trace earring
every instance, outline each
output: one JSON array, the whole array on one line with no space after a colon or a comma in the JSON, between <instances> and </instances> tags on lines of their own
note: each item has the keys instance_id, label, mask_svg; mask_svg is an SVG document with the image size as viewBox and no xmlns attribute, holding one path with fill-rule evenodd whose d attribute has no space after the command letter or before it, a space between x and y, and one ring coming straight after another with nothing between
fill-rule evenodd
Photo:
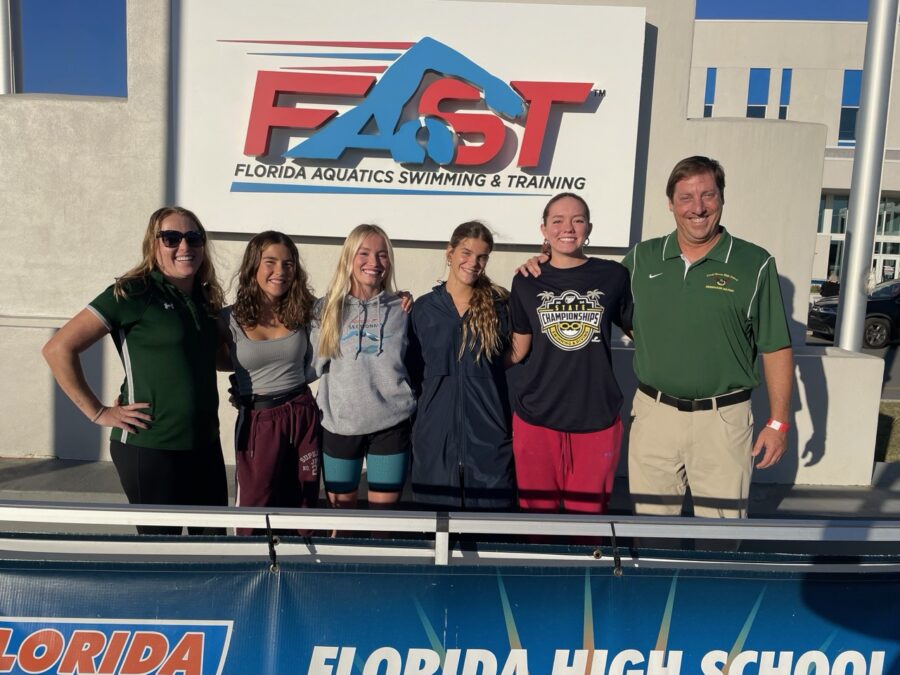
<instances>
[{"instance_id":1,"label":"earring","mask_svg":"<svg viewBox=\"0 0 900 675\"><path fill-rule=\"evenodd\" d=\"M446 263L448 267L451 265L451 261L448 257Z\"/></svg>"},{"instance_id":2,"label":"earring","mask_svg":"<svg viewBox=\"0 0 900 675\"><path fill-rule=\"evenodd\" d=\"M541 247L541 255L547 256L549 259L551 252L551 248L549 240L544 239L543 243Z\"/></svg>"},{"instance_id":3,"label":"earring","mask_svg":"<svg viewBox=\"0 0 900 675\"><path fill-rule=\"evenodd\" d=\"M590 242L590 241L589 237L586 237L584 241L583 246L588 246Z\"/></svg>"}]
</instances>

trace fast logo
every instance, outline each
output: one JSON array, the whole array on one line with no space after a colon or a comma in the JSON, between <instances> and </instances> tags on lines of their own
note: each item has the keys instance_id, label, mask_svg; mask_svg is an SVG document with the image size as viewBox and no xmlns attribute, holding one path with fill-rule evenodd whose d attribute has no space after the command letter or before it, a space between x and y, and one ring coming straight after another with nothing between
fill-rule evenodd
<instances>
[{"instance_id":1,"label":"fast logo","mask_svg":"<svg viewBox=\"0 0 900 675\"><path fill-rule=\"evenodd\" d=\"M557 296L548 291L540 293L538 297L542 302L537 311L542 331L556 346L565 351L575 351L582 348L597 336L598 341L604 308L599 302L602 291L592 290L583 295L575 291L564 291Z\"/></svg>"},{"instance_id":2,"label":"fast logo","mask_svg":"<svg viewBox=\"0 0 900 675\"><path fill-rule=\"evenodd\" d=\"M337 160L348 150L389 154L397 163L422 164L428 159L440 165L481 166L492 161L516 141L501 117L524 125L516 162L519 167L538 167L552 109L563 104L583 104L591 93L592 82L511 81L509 85L454 49L428 36L411 45L377 80L374 75L310 72L259 71L243 154L256 157L269 155L272 129L280 128L314 131L312 135L284 153L285 158ZM277 104L280 95L307 97L363 97L362 102L338 116L338 111L321 105L314 107L290 107ZM488 111L458 111L459 106L479 106L482 100ZM459 142L463 139L481 138L480 144ZM412 100L421 89L417 103Z\"/></svg>"},{"instance_id":3,"label":"fast logo","mask_svg":"<svg viewBox=\"0 0 900 675\"><path fill-rule=\"evenodd\" d=\"M38 673L112 675L200 675L206 673L222 673L232 629L232 621L189 622L184 621L99 620L48 618L5 618L0 621L0 673Z\"/></svg>"}]
</instances>

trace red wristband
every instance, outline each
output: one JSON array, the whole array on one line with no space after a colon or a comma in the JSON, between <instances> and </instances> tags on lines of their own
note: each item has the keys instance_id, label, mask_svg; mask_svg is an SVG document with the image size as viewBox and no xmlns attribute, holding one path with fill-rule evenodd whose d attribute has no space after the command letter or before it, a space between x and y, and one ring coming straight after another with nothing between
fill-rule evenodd
<instances>
[{"instance_id":1,"label":"red wristband","mask_svg":"<svg viewBox=\"0 0 900 675\"><path fill-rule=\"evenodd\" d=\"M785 433L789 430L790 426L788 423L779 421L773 418L769 418L769 419L765 426L772 429L780 432Z\"/></svg>"}]
</instances>

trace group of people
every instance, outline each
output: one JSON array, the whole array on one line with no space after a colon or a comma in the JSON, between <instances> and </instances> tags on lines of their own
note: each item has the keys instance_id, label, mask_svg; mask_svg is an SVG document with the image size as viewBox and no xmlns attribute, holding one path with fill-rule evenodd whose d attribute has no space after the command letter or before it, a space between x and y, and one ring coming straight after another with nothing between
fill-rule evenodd
<instances>
[{"instance_id":1,"label":"group of people","mask_svg":"<svg viewBox=\"0 0 900 675\"><path fill-rule=\"evenodd\" d=\"M333 276L322 298L315 299L294 241L277 231L261 232L248 242L239 271L235 303L227 307L211 261L206 231L195 214L181 207L165 207L152 214L143 243L143 258L58 331L43 352L61 388L91 422L112 428L110 452L129 502L141 504L227 505L228 497L218 423L217 369L232 372L232 399L239 409L235 438L238 506L297 507L316 505L322 477L332 507L355 508L365 459L369 508L392 508L409 480L414 501L425 508L606 513L623 437L622 396L612 370L611 333L613 323L634 337L638 390L632 412L629 461L630 488L636 513L678 514L689 484L697 515L745 517L751 468L772 466L785 452L793 369L790 345L774 261L763 249L731 236L719 223L724 197L724 172L715 160L693 156L677 163L666 192L677 226L669 236L640 243L619 263L585 256L592 225L588 204L577 194L561 193L547 203L540 222L544 253L522 265L508 292L485 274L494 243L490 229L476 220L455 227L446 249L447 278L415 301L395 289L393 249L388 235L377 225L359 225L346 238ZM109 332L124 364L125 379L116 402L105 406L87 384L78 355ZM757 384L756 354L762 353L772 416L753 444L749 394ZM180 528L140 526L141 533L176 533ZM315 398L308 385L319 380Z\"/></svg>"}]
</instances>

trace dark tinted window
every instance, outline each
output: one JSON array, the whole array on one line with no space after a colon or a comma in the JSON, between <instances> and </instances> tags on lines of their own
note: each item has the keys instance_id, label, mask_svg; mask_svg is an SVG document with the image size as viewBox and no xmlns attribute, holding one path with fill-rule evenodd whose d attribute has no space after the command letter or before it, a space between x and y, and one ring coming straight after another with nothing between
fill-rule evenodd
<instances>
[{"instance_id":1,"label":"dark tinted window","mask_svg":"<svg viewBox=\"0 0 900 675\"><path fill-rule=\"evenodd\" d=\"M126 18L125 0L19 0L14 2L13 14L19 26L16 60L16 91L22 93L45 93L127 97Z\"/></svg>"}]
</instances>

